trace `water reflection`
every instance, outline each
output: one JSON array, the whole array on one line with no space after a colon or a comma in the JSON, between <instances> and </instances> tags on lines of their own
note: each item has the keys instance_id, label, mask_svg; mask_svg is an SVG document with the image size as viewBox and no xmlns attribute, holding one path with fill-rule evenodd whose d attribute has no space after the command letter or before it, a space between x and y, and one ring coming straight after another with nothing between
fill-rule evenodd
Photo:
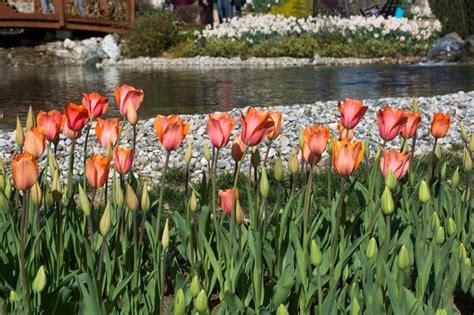
<instances>
[{"instance_id":1,"label":"water reflection","mask_svg":"<svg viewBox=\"0 0 474 315\"><path fill-rule=\"evenodd\" d=\"M288 68L181 69L165 70L147 69L143 70L113 68L101 70L80 67L8 68L0 68L0 92L3 97L0 106L0 112L4 114L4 118L0 120L0 128L13 127L16 116L25 114L30 103L37 110L42 109L61 108L69 102L80 102L82 92L99 91L113 100L113 88L125 82L129 84L145 90L145 101L140 113L144 117L158 114L208 112L216 110L225 111L235 107L241 107L249 105L280 105L337 99L347 96L355 98L372 98L396 96L422 96L474 90L474 65L446 65L442 66L400 65L384 66L312 67ZM113 115L118 114L113 101L110 108Z\"/></svg>"}]
</instances>

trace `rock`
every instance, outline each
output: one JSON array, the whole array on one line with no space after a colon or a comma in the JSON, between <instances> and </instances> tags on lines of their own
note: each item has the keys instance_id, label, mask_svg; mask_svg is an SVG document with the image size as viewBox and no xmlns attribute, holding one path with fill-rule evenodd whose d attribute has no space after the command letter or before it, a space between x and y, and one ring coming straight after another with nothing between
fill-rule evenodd
<instances>
[{"instance_id":1,"label":"rock","mask_svg":"<svg viewBox=\"0 0 474 315\"><path fill-rule=\"evenodd\" d=\"M99 55L95 54L96 55L91 55L91 56L86 58L84 62L84 65L88 67L96 67L96 64L100 63L102 60L102 59Z\"/></svg>"},{"instance_id":2,"label":"rock","mask_svg":"<svg viewBox=\"0 0 474 315\"><path fill-rule=\"evenodd\" d=\"M102 50L106 53L109 58L114 61L119 59L121 55L121 51L114 37L114 36L110 35L110 34L105 36L101 44L101 46Z\"/></svg>"},{"instance_id":3,"label":"rock","mask_svg":"<svg viewBox=\"0 0 474 315\"><path fill-rule=\"evenodd\" d=\"M445 62L455 62L461 59L466 56L466 51L463 45L463 41L460 36L456 33L450 33L439 39L434 43L427 56L428 61Z\"/></svg>"},{"instance_id":4,"label":"rock","mask_svg":"<svg viewBox=\"0 0 474 315\"><path fill-rule=\"evenodd\" d=\"M64 41L63 46L66 49L71 50L75 48L76 46L76 42L73 41L68 38L67 37Z\"/></svg>"},{"instance_id":5,"label":"rock","mask_svg":"<svg viewBox=\"0 0 474 315\"><path fill-rule=\"evenodd\" d=\"M474 34L466 37L464 41L464 46L469 54L472 56L474 56Z\"/></svg>"}]
</instances>

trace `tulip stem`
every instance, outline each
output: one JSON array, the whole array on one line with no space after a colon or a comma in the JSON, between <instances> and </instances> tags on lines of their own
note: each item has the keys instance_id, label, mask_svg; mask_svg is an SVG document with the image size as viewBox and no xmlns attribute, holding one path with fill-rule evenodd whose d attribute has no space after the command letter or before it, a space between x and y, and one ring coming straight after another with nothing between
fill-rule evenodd
<instances>
[{"instance_id":1,"label":"tulip stem","mask_svg":"<svg viewBox=\"0 0 474 315\"><path fill-rule=\"evenodd\" d=\"M22 286L23 293L23 297L24 313L29 315L30 311L29 290L28 280L26 272L25 259L26 241L26 237L28 226L28 200L27 191L23 191L23 195L22 212L20 230L20 275Z\"/></svg>"},{"instance_id":2,"label":"tulip stem","mask_svg":"<svg viewBox=\"0 0 474 315\"><path fill-rule=\"evenodd\" d=\"M269 152L270 152L273 141L271 140L270 140L267 145L267 149L264 157L263 164L261 164L265 167L266 167L269 154Z\"/></svg>"},{"instance_id":3,"label":"tulip stem","mask_svg":"<svg viewBox=\"0 0 474 315\"><path fill-rule=\"evenodd\" d=\"M159 314L164 314L163 310L164 304L165 279L166 265L166 261L167 251L165 248L163 251L161 268L160 273L160 310Z\"/></svg>"},{"instance_id":4,"label":"tulip stem","mask_svg":"<svg viewBox=\"0 0 474 315\"><path fill-rule=\"evenodd\" d=\"M339 228L341 220L342 209L343 207L345 195L346 178L342 177L341 179L340 192L339 200L336 211L336 216L335 229L333 232L332 253L332 262L331 268L333 269L336 264L336 260L338 245L339 232Z\"/></svg>"},{"instance_id":5,"label":"tulip stem","mask_svg":"<svg viewBox=\"0 0 474 315\"><path fill-rule=\"evenodd\" d=\"M327 168L328 176L328 204L330 204L332 195L331 188L332 190L332 168L331 170L332 164L331 157L329 157L328 160L328 170Z\"/></svg>"},{"instance_id":6,"label":"tulip stem","mask_svg":"<svg viewBox=\"0 0 474 315\"><path fill-rule=\"evenodd\" d=\"M75 150L75 146L76 144L75 133L74 136L72 140L72 144L70 152L69 161L68 179L67 186L67 190L66 194L68 197L71 196L72 185L73 177L74 156ZM84 184L84 189L86 189L86 187Z\"/></svg>"},{"instance_id":7,"label":"tulip stem","mask_svg":"<svg viewBox=\"0 0 474 315\"><path fill-rule=\"evenodd\" d=\"M428 176L428 181L430 185L433 183L434 173L436 166L437 162L436 159L435 154L438 138L435 138L435 140L432 151L431 156L431 163Z\"/></svg>"},{"instance_id":8,"label":"tulip stem","mask_svg":"<svg viewBox=\"0 0 474 315\"><path fill-rule=\"evenodd\" d=\"M391 232L390 229L391 222L390 217L389 215L385 215L385 225L386 233L383 245L383 256L385 261L387 261L387 259L389 251L389 245Z\"/></svg>"},{"instance_id":9,"label":"tulip stem","mask_svg":"<svg viewBox=\"0 0 474 315\"><path fill-rule=\"evenodd\" d=\"M321 281L320 266L317 266L316 269L317 276L318 294L318 310L320 314L322 313L321 311L323 303L323 299Z\"/></svg>"},{"instance_id":10,"label":"tulip stem","mask_svg":"<svg viewBox=\"0 0 474 315\"><path fill-rule=\"evenodd\" d=\"M86 188L87 181L86 172L86 168L87 154L88 142L90 133L91 125L92 125L91 122L89 122L86 130L86 134L84 146L83 157L83 186L85 190ZM76 141L74 140L73 140L74 142Z\"/></svg>"},{"instance_id":11,"label":"tulip stem","mask_svg":"<svg viewBox=\"0 0 474 315\"><path fill-rule=\"evenodd\" d=\"M305 195L304 203L303 232L303 242L306 243L307 237L308 226L309 218L309 212L311 205L311 194L312 190L313 174L313 164L311 164L310 167L308 177L307 185Z\"/></svg>"},{"instance_id":12,"label":"tulip stem","mask_svg":"<svg viewBox=\"0 0 474 315\"><path fill-rule=\"evenodd\" d=\"M134 263L133 261L134 269L135 273L133 278L134 288L138 287L139 272L138 255L138 247L137 222L137 218L136 211L132 211L132 217L133 237L133 251Z\"/></svg>"},{"instance_id":13,"label":"tulip stem","mask_svg":"<svg viewBox=\"0 0 474 315\"><path fill-rule=\"evenodd\" d=\"M171 152L169 151L168 151L166 156L164 168L162 176L160 191L159 199L159 203L157 215L157 220L156 224L155 237L156 244L158 247L159 242L160 230L160 226L161 216L163 205L163 199L165 183L167 170L170 156Z\"/></svg>"}]
</instances>

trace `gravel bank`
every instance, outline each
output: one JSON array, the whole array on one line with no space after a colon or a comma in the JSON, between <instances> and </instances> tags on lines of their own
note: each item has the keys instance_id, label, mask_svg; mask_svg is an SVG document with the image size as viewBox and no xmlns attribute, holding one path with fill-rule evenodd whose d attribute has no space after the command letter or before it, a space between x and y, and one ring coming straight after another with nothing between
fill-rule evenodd
<instances>
[{"instance_id":1,"label":"gravel bank","mask_svg":"<svg viewBox=\"0 0 474 315\"><path fill-rule=\"evenodd\" d=\"M473 129L474 113L474 91L428 97L421 97L417 98L423 113L422 126L418 134L419 143L415 154L420 154L430 152L433 140L429 133L430 120L433 113L438 111L449 112L452 118L452 123L448 136L441 140L444 149L451 149L451 143L460 143L459 121L463 121L468 128ZM273 144L269 155L270 159L280 153L284 161L288 159L291 148L297 146L299 130L308 124L327 124L333 132L337 132L337 121L338 113L336 101L310 103L285 106L276 106L271 109L283 112L282 134ZM165 157L165 153L156 138L153 127L153 119L149 119L138 122L137 151L134 164L134 170L139 174L149 178L155 185L159 180ZM182 154L188 142L192 140L194 145L193 158L191 164L192 173L198 174L207 167L207 163L203 157L202 152L204 143L209 143L206 132L207 113L199 115L181 115L185 120L189 121L191 129L190 133L182 146L177 152L173 152L170 161L171 166L182 167ZM375 111L386 104L407 109L411 106L411 98L384 98L364 101L370 107L361 123L356 127L356 137L360 139L369 138L372 150L381 144L378 134L378 128ZM17 148L14 142L15 136L13 131L0 131L0 157L5 160L7 168L12 155ZM65 168L67 164L67 157L71 143L69 139L62 138L58 146L58 153L59 165ZM218 163L219 170L232 170L234 165L231 159L229 147L221 150L221 157ZM98 145L92 128L89 155L104 152ZM84 135L78 141L76 156L76 164L79 168L82 164L78 160L82 155ZM131 129L124 129L122 139L131 139ZM237 118L241 109L232 109L232 116ZM241 131L238 124L233 132L234 136ZM399 147L400 143L395 141L388 146ZM75 170L77 176L83 170ZM261 150L266 150L262 144ZM127 141L122 140L122 145Z\"/></svg>"}]
</instances>

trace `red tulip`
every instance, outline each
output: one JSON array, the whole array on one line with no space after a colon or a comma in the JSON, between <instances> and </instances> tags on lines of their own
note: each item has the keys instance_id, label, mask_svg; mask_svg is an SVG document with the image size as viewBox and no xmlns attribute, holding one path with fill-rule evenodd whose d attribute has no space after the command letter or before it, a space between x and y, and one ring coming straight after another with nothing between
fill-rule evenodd
<instances>
[{"instance_id":1,"label":"red tulip","mask_svg":"<svg viewBox=\"0 0 474 315\"><path fill-rule=\"evenodd\" d=\"M37 122L38 126L42 128L48 141L53 142L59 140L60 133L63 116L58 110L52 110L48 112L40 111L37 117Z\"/></svg>"},{"instance_id":2,"label":"red tulip","mask_svg":"<svg viewBox=\"0 0 474 315\"><path fill-rule=\"evenodd\" d=\"M385 106L385 107L377 112L377 116L379 127L379 131L381 138L386 141L390 141L394 139L399 133L402 126L406 123L407 119L404 114L403 110L396 109L389 106Z\"/></svg>"},{"instance_id":3,"label":"red tulip","mask_svg":"<svg viewBox=\"0 0 474 315\"><path fill-rule=\"evenodd\" d=\"M45 150L46 140L44 132L42 128L32 127L26 134L24 142L23 150L30 153L36 160L41 157Z\"/></svg>"},{"instance_id":4,"label":"red tulip","mask_svg":"<svg viewBox=\"0 0 474 315\"><path fill-rule=\"evenodd\" d=\"M78 132L82 130L87 123L89 119L89 113L86 107L82 106L71 103L67 105L66 109L65 114L67 121L68 128L75 132Z\"/></svg>"},{"instance_id":5,"label":"red tulip","mask_svg":"<svg viewBox=\"0 0 474 315\"><path fill-rule=\"evenodd\" d=\"M346 139L348 140L352 140L355 134L355 133L354 129L347 129L343 126L341 121L339 121L338 126L339 135L339 139L342 140Z\"/></svg>"},{"instance_id":6,"label":"red tulip","mask_svg":"<svg viewBox=\"0 0 474 315\"><path fill-rule=\"evenodd\" d=\"M72 139L76 139L80 137L81 136L81 132L82 130L78 132L74 132L74 131L68 128L67 119L65 115L64 114L62 121L62 129L64 133L68 138Z\"/></svg>"},{"instance_id":7,"label":"red tulip","mask_svg":"<svg viewBox=\"0 0 474 315\"><path fill-rule=\"evenodd\" d=\"M207 123L207 132L211 142L214 147L219 148L225 147L228 143L230 138L231 132L235 124L231 117L228 113L220 114L213 113L209 115Z\"/></svg>"},{"instance_id":8,"label":"red tulip","mask_svg":"<svg viewBox=\"0 0 474 315\"><path fill-rule=\"evenodd\" d=\"M329 128L325 126L320 125L314 126L309 124L304 130L303 134L304 138L304 144L307 144L308 148L311 152L311 153L316 155L320 155L326 150L329 138L331 133Z\"/></svg>"},{"instance_id":9,"label":"red tulip","mask_svg":"<svg viewBox=\"0 0 474 315\"><path fill-rule=\"evenodd\" d=\"M155 132L162 145L168 152L177 149L183 140L189 132L189 124L181 119L179 116L173 115L167 117L159 115L155 119L154 126Z\"/></svg>"},{"instance_id":10,"label":"red tulip","mask_svg":"<svg viewBox=\"0 0 474 315\"><path fill-rule=\"evenodd\" d=\"M332 145L332 163L334 170L338 173L343 176L348 176L358 168L363 157L364 153L364 146L362 141L358 140L354 142L350 142L349 140L333 140Z\"/></svg>"},{"instance_id":11,"label":"red tulip","mask_svg":"<svg viewBox=\"0 0 474 315\"><path fill-rule=\"evenodd\" d=\"M412 138L415 134L418 127L421 121L421 118L419 113L411 112L404 112L405 117L407 118L406 122L402 127L400 131L400 135L404 138L407 139Z\"/></svg>"},{"instance_id":12,"label":"red tulip","mask_svg":"<svg viewBox=\"0 0 474 315\"><path fill-rule=\"evenodd\" d=\"M107 181L110 168L110 162L108 158L100 155L96 155L89 158L86 162L86 176L90 185L95 188L99 188L105 185L106 181Z\"/></svg>"},{"instance_id":13,"label":"red tulip","mask_svg":"<svg viewBox=\"0 0 474 315\"><path fill-rule=\"evenodd\" d=\"M13 156L11 164L12 166L12 176L14 185L17 189L25 191L29 190L36 182L38 177L38 163L30 153L25 152L20 154Z\"/></svg>"},{"instance_id":14,"label":"red tulip","mask_svg":"<svg viewBox=\"0 0 474 315\"><path fill-rule=\"evenodd\" d=\"M448 114L444 114L440 112L434 115L433 120L431 124L431 134L436 138L443 138L447 133L449 129L450 125L450 116L448 112Z\"/></svg>"},{"instance_id":15,"label":"red tulip","mask_svg":"<svg viewBox=\"0 0 474 315\"><path fill-rule=\"evenodd\" d=\"M119 138L120 128L120 123L118 118L110 118L105 120L98 118L96 125L96 136L99 142L102 146L106 148L110 145L115 146Z\"/></svg>"},{"instance_id":16,"label":"red tulip","mask_svg":"<svg viewBox=\"0 0 474 315\"><path fill-rule=\"evenodd\" d=\"M241 137L243 141L246 145L253 146L258 145L267 135L271 133L274 127L274 122L269 113L266 111L259 110L252 107L250 107L245 115L241 114L241 120L242 128Z\"/></svg>"},{"instance_id":17,"label":"red tulip","mask_svg":"<svg viewBox=\"0 0 474 315\"><path fill-rule=\"evenodd\" d=\"M268 137L270 140L274 140L275 139L280 135L281 129L282 114L281 112L277 112L269 111L270 117L274 123L274 125L269 134Z\"/></svg>"},{"instance_id":18,"label":"red tulip","mask_svg":"<svg viewBox=\"0 0 474 315\"><path fill-rule=\"evenodd\" d=\"M243 157L246 147L245 143L243 142L240 136L237 136L234 140L232 145L231 152L232 159L237 162L241 161Z\"/></svg>"},{"instance_id":19,"label":"red tulip","mask_svg":"<svg viewBox=\"0 0 474 315\"><path fill-rule=\"evenodd\" d=\"M107 111L108 107L108 101L107 97L103 96L96 92L95 92L88 94L84 93L83 96L82 100L82 104L88 111L90 117L95 119L99 117L105 113Z\"/></svg>"},{"instance_id":20,"label":"red tulip","mask_svg":"<svg viewBox=\"0 0 474 315\"><path fill-rule=\"evenodd\" d=\"M233 205L233 202L232 197L234 189L233 188L231 189L223 189L219 190L218 194L220 206L227 214L231 214ZM238 197L238 191L239 190L235 189L234 196L234 202L237 201Z\"/></svg>"},{"instance_id":21,"label":"red tulip","mask_svg":"<svg viewBox=\"0 0 474 315\"><path fill-rule=\"evenodd\" d=\"M354 129L360 121L363 116L369 107L363 105L362 100L355 100L346 98L342 104L338 101L338 108L341 114L341 122L345 129Z\"/></svg>"},{"instance_id":22,"label":"red tulip","mask_svg":"<svg viewBox=\"0 0 474 315\"><path fill-rule=\"evenodd\" d=\"M122 115L126 116L128 109L128 104L131 103L134 107L137 112L142 103L144 98L144 92L140 89L138 90L131 86L125 84L121 86L116 88L114 92L116 102Z\"/></svg>"},{"instance_id":23,"label":"red tulip","mask_svg":"<svg viewBox=\"0 0 474 315\"><path fill-rule=\"evenodd\" d=\"M409 163L412 155L408 153L404 152L400 152L396 150L388 150L382 149L383 155L380 161L380 166L383 176L387 176L388 172L391 170L394 174L397 179L398 180L405 176L407 172L409 167Z\"/></svg>"},{"instance_id":24,"label":"red tulip","mask_svg":"<svg viewBox=\"0 0 474 315\"><path fill-rule=\"evenodd\" d=\"M113 156L115 169L118 173L122 174L126 174L127 173L131 170L132 166L133 158L134 154L134 150L133 148L129 149L124 147L117 146L114 150Z\"/></svg>"}]
</instances>

